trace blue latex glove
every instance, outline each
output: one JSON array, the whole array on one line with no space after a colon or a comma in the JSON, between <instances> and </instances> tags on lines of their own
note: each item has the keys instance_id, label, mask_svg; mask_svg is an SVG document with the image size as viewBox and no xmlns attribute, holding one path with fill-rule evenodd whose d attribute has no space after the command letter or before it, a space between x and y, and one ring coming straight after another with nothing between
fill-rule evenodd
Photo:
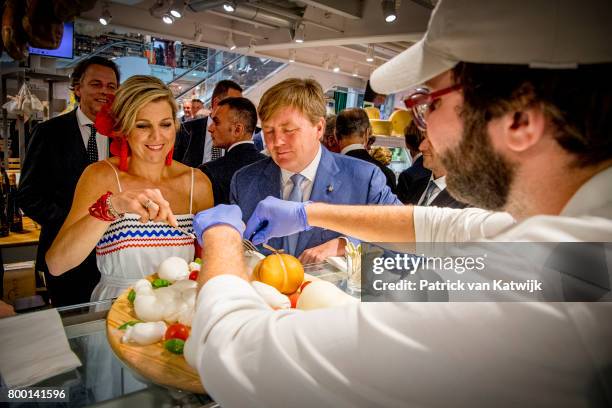
<instances>
[{"instance_id":1,"label":"blue latex glove","mask_svg":"<svg viewBox=\"0 0 612 408\"><path fill-rule=\"evenodd\" d=\"M281 200L272 196L268 196L258 204L253 213L248 221L244 237L251 240L256 245L267 242L271 238L288 236L302 231L306 231L312 228L308 225L307 218L305 211L305 205L311 202L298 202Z\"/></svg>"},{"instance_id":2,"label":"blue latex glove","mask_svg":"<svg viewBox=\"0 0 612 408\"><path fill-rule=\"evenodd\" d=\"M242 213L240 208L236 205L225 205L221 204L209 209L197 213L193 221L193 225L198 242L203 247L203 233L208 229L216 225L224 224L233 227L242 236L245 228L245 224L242 220Z\"/></svg>"}]
</instances>

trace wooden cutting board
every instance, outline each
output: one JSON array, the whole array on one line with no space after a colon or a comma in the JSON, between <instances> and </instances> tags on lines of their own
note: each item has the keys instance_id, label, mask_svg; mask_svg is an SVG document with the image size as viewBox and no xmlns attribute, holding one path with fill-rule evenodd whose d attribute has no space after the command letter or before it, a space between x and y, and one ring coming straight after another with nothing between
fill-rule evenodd
<instances>
[{"instance_id":1,"label":"wooden cutting board","mask_svg":"<svg viewBox=\"0 0 612 408\"><path fill-rule=\"evenodd\" d=\"M125 323L134 320L138 320L132 306L127 298L129 289L120 295L113 304L108 314L106 324L107 337L111 347L117 357L132 370L156 384L195 393L202 394L206 393L203 387L198 373L186 363L184 356L174 354L166 350L161 342L146 346L137 345L133 343L124 344L120 341L125 332L117 328Z\"/></svg>"}]
</instances>

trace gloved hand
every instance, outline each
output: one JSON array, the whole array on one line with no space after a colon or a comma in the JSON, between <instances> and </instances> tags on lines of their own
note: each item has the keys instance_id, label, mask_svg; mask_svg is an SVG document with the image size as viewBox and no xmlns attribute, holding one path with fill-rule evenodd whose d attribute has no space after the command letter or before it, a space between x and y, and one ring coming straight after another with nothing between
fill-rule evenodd
<instances>
[{"instance_id":1,"label":"gloved hand","mask_svg":"<svg viewBox=\"0 0 612 408\"><path fill-rule=\"evenodd\" d=\"M256 245L267 242L271 238L288 236L302 231L306 231L312 228L308 224L304 206L311 202L298 202L281 200L272 196L268 196L265 200L260 201L247 223L245 234L245 238L249 239Z\"/></svg>"},{"instance_id":2,"label":"gloved hand","mask_svg":"<svg viewBox=\"0 0 612 408\"><path fill-rule=\"evenodd\" d=\"M233 227L242 236L246 226L242 220L242 213L240 209L237 205L225 205L221 204L209 209L197 213L193 221L193 225L198 242L203 247L203 233L208 229L216 225L223 224Z\"/></svg>"}]
</instances>

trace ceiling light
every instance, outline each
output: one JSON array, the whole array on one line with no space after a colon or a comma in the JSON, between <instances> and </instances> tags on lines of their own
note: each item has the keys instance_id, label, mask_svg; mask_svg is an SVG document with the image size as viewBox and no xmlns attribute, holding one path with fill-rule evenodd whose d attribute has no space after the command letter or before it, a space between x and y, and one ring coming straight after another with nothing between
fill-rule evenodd
<instances>
[{"instance_id":1,"label":"ceiling light","mask_svg":"<svg viewBox=\"0 0 612 408\"><path fill-rule=\"evenodd\" d=\"M162 21L166 24L173 24L173 23L175 20L175 18L170 14L167 13L162 16Z\"/></svg>"},{"instance_id":2,"label":"ceiling light","mask_svg":"<svg viewBox=\"0 0 612 408\"><path fill-rule=\"evenodd\" d=\"M296 58L296 50L294 49L290 49L289 52L289 62L291 63L295 62Z\"/></svg>"},{"instance_id":3,"label":"ceiling light","mask_svg":"<svg viewBox=\"0 0 612 408\"><path fill-rule=\"evenodd\" d=\"M236 2L231 0L229 1L224 2L223 7L225 11L231 13L235 11L236 7Z\"/></svg>"},{"instance_id":4,"label":"ceiling light","mask_svg":"<svg viewBox=\"0 0 612 408\"><path fill-rule=\"evenodd\" d=\"M366 60L368 62L374 62L374 47L371 43L368 47L367 51Z\"/></svg>"},{"instance_id":5,"label":"ceiling light","mask_svg":"<svg viewBox=\"0 0 612 408\"><path fill-rule=\"evenodd\" d=\"M229 50L234 50L236 47L236 45L233 39L233 33L230 31L226 40L226 45Z\"/></svg>"},{"instance_id":6,"label":"ceiling light","mask_svg":"<svg viewBox=\"0 0 612 408\"><path fill-rule=\"evenodd\" d=\"M353 77L357 77L359 73L358 70L359 69L355 66L353 69L352 74Z\"/></svg>"},{"instance_id":7,"label":"ceiling light","mask_svg":"<svg viewBox=\"0 0 612 408\"><path fill-rule=\"evenodd\" d=\"M295 30L294 41L297 43L303 43L304 41L305 36L304 33L305 28L304 24L298 24L297 28Z\"/></svg>"},{"instance_id":8,"label":"ceiling light","mask_svg":"<svg viewBox=\"0 0 612 408\"><path fill-rule=\"evenodd\" d=\"M109 10L109 5L106 1L103 5L102 13L100 17L99 18L99 22L104 26L108 25L111 21L112 17Z\"/></svg>"},{"instance_id":9,"label":"ceiling light","mask_svg":"<svg viewBox=\"0 0 612 408\"><path fill-rule=\"evenodd\" d=\"M387 23L390 23L396 20L397 16L396 13L395 4L395 0L382 0L381 6L382 6L384 18Z\"/></svg>"},{"instance_id":10,"label":"ceiling light","mask_svg":"<svg viewBox=\"0 0 612 408\"><path fill-rule=\"evenodd\" d=\"M174 0L174 1L169 10L169 12L173 17L177 18L181 18L184 10L185 6L184 0Z\"/></svg>"},{"instance_id":11,"label":"ceiling light","mask_svg":"<svg viewBox=\"0 0 612 408\"><path fill-rule=\"evenodd\" d=\"M340 67L338 61L338 57L334 55L332 67L333 72L337 73L338 72L340 71Z\"/></svg>"}]
</instances>

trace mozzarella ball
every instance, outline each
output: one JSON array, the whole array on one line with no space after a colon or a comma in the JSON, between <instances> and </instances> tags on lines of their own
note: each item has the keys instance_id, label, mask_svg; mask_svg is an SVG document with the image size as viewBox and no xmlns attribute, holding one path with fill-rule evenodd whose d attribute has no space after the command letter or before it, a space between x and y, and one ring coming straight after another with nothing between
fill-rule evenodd
<instances>
[{"instance_id":1,"label":"mozzarella ball","mask_svg":"<svg viewBox=\"0 0 612 408\"><path fill-rule=\"evenodd\" d=\"M183 259L179 257L169 257L160 264L158 268L158 274L159 278L167 280L170 282L174 282L178 280L187 279L190 273L189 268L187 262Z\"/></svg>"}]
</instances>

